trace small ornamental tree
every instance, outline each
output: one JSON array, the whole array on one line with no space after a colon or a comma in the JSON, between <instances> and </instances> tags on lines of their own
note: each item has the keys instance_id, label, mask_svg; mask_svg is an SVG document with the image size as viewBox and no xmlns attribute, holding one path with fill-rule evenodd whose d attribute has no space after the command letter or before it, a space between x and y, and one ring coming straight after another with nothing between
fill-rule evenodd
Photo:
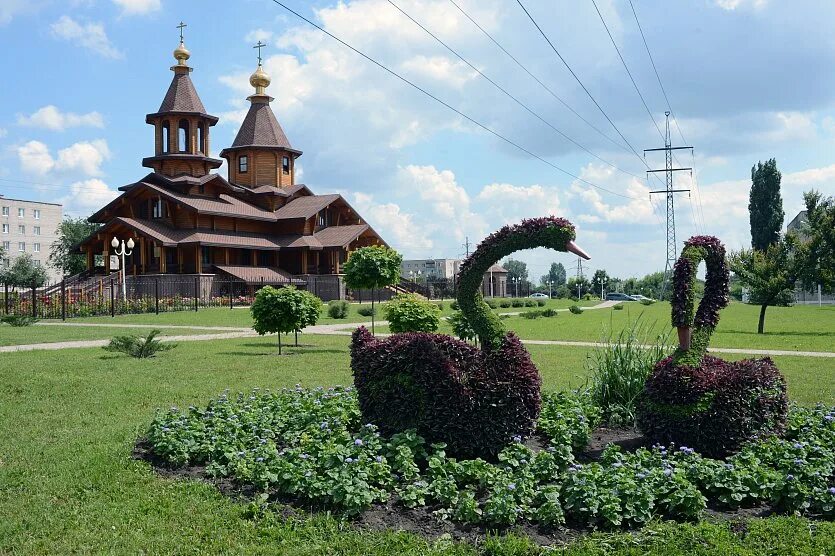
<instances>
[{"instance_id":1,"label":"small ornamental tree","mask_svg":"<svg viewBox=\"0 0 835 556\"><path fill-rule=\"evenodd\" d=\"M792 245L793 238L788 236L760 251L754 249L748 250L744 249L731 255L730 266L741 284L748 289L751 301L760 305L760 311L757 331L758 335L764 333L764 327L766 311L769 306L778 305L784 305L791 300L791 295L797 279L796 252Z\"/></svg>"},{"instance_id":2,"label":"small ornamental tree","mask_svg":"<svg viewBox=\"0 0 835 556\"><path fill-rule=\"evenodd\" d=\"M374 307L374 290L395 284L399 281L402 262L402 256L394 250L384 246L369 246L360 248L351 253L344 266L345 280L348 287L352 289L369 289L372 293L372 310ZM374 314L372 312L372 334L375 326Z\"/></svg>"},{"instance_id":3,"label":"small ornamental tree","mask_svg":"<svg viewBox=\"0 0 835 556\"><path fill-rule=\"evenodd\" d=\"M302 294L303 306L303 313L299 328L294 330L295 338L295 345L298 346L298 332L306 327L315 325L322 313L323 307L323 303L321 299L315 295L305 290L296 290Z\"/></svg>"},{"instance_id":4,"label":"small ornamental tree","mask_svg":"<svg viewBox=\"0 0 835 556\"><path fill-rule=\"evenodd\" d=\"M307 299L307 293L290 286L276 289L271 286L266 286L258 291L251 307L251 313L254 320L253 329L260 335L274 333L278 334L278 355L282 354L281 333L295 332L303 328L310 317L310 303Z\"/></svg>"},{"instance_id":5,"label":"small ornamental tree","mask_svg":"<svg viewBox=\"0 0 835 556\"><path fill-rule=\"evenodd\" d=\"M437 305L425 300L414 294L398 294L385 306L385 312L391 332L395 333L408 332L436 332L440 322L440 310Z\"/></svg>"},{"instance_id":6,"label":"small ornamental tree","mask_svg":"<svg viewBox=\"0 0 835 556\"><path fill-rule=\"evenodd\" d=\"M4 268L0 268L0 283L5 283L11 286L26 288L34 287L38 288L42 286L46 283L48 276L45 268L39 264L28 254L24 254L14 258L10 264Z\"/></svg>"},{"instance_id":7,"label":"small ornamental tree","mask_svg":"<svg viewBox=\"0 0 835 556\"><path fill-rule=\"evenodd\" d=\"M82 272L87 268L86 255L79 252L77 246L82 241L98 230L101 224L89 222L86 218L77 218L65 217L57 228L58 239L52 243L50 250L49 263L52 267L60 271L63 276L71 276Z\"/></svg>"}]
</instances>

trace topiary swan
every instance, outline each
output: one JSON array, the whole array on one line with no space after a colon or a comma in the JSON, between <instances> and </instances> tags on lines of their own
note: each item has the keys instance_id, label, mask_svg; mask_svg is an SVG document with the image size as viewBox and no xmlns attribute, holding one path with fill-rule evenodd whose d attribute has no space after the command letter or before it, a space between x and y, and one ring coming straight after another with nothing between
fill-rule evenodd
<instances>
[{"instance_id":1,"label":"topiary swan","mask_svg":"<svg viewBox=\"0 0 835 556\"><path fill-rule=\"evenodd\" d=\"M672 324L678 330L679 346L672 355L658 362L649 377L638 405L638 425L646 435L656 442L686 445L710 456L723 456L735 451L746 441L757 435L776 433L783 431L788 408L785 380L770 358L729 362L707 355L707 348L712 334L719 321L719 313L729 302L729 274L724 246L717 238L710 236L696 236L689 239L674 267L672 307ZM705 291L702 300L694 313L694 299L697 268L703 260L706 265Z\"/></svg>"},{"instance_id":2,"label":"topiary swan","mask_svg":"<svg viewBox=\"0 0 835 556\"><path fill-rule=\"evenodd\" d=\"M405 333L378 340L362 326L353 333L351 348L351 364L363 419L378 425L385 435L413 428L430 442L446 442L449 453L466 457L492 457L517 436L527 436L532 431L539 413L541 377L517 335L505 332L501 321L483 300L480 290L484 274L502 258L518 250L539 247L571 252L588 259L588 255L574 244L575 230L571 223L561 218L549 217L524 220L518 225L504 227L485 239L461 266L457 299L462 312L479 338L480 348L446 335L425 333Z\"/></svg>"}]
</instances>

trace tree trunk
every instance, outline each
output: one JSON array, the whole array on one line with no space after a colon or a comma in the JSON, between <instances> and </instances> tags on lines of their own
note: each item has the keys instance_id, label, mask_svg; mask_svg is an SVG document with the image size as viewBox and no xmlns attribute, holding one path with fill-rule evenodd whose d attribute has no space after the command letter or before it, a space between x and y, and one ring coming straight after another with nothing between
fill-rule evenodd
<instances>
[{"instance_id":1,"label":"tree trunk","mask_svg":"<svg viewBox=\"0 0 835 556\"><path fill-rule=\"evenodd\" d=\"M295 347L298 347L298 330L296 330L294 331L295 339Z\"/></svg>"},{"instance_id":2,"label":"tree trunk","mask_svg":"<svg viewBox=\"0 0 835 556\"><path fill-rule=\"evenodd\" d=\"M764 334L764 324L766 311L768 304L761 305L758 326L758 334Z\"/></svg>"},{"instance_id":3,"label":"tree trunk","mask_svg":"<svg viewBox=\"0 0 835 556\"><path fill-rule=\"evenodd\" d=\"M280 332L277 334L278 338L278 354L281 355L282 353L282 349L281 334Z\"/></svg>"},{"instance_id":4,"label":"tree trunk","mask_svg":"<svg viewBox=\"0 0 835 556\"><path fill-rule=\"evenodd\" d=\"M371 304L372 312L371 316L372 320L372 335L375 335L375 303L374 288L372 288L371 291Z\"/></svg>"}]
</instances>

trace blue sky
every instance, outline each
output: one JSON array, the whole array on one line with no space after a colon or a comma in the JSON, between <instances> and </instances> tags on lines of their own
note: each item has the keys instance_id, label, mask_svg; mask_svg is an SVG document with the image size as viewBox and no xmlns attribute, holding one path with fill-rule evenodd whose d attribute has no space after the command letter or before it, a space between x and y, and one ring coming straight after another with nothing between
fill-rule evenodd
<instances>
[{"instance_id":1,"label":"blue sky","mask_svg":"<svg viewBox=\"0 0 835 556\"><path fill-rule=\"evenodd\" d=\"M412 89L267 0L214 1L128 0L0 0L0 49L5 82L0 93L0 194L63 202L69 214L86 216L114 196L116 188L144 176L140 158L152 154L152 131L143 116L156 110L170 81L179 20L184 20L195 85L208 111L222 119L212 132L213 154L230 144L246 109L255 57L251 45L262 39L276 113L294 147L303 150L301 180L318 193L341 192L389 242L409 258L460 256L465 238L475 242L506 222L549 213L565 216L578 226L578 242L593 256L589 269L604 268L619 276L641 275L664 267L663 201L648 202L647 191L662 184L646 181L642 160L627 150L619 136L550 49L515 1L457 0L458 4L545 84L601 133L570 112L495 46L448 0L392 0L538 115L619 171L570 143L483 79L386 1L286 2L293 8L482 123L583 180L573 178L512 147ZM813 187L835 195L835 34L835 4L827 1L727 0L632 0L684 137L697 151L678 155L682 166L695 165L698 189L684 172L676 185L694 192L677 198L678 242L698 232L718 235L732 250L749 244L747 198L751 165L774 155L784 175L783 194L788 221L802 206L801 192ZM591 1L522 0L597 101L637 151L663 145L662 140L633 87ZM657 122L662 126L666 105L627 0L595 0ZM522 255L536 278L555 260L574 268L572 256L533 250ZM646 159L651 166L663 165L663 155ZM625 198L589 186L586 181L619 194ZM682 143L674 125L673 141Z\"/></svg>"}]
</instances>

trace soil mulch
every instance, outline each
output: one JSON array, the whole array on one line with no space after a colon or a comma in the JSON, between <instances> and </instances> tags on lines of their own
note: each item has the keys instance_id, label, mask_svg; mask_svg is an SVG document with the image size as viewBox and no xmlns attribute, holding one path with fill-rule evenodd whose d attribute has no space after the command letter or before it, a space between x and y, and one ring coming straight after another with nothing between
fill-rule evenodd
<instances>
[{"instance_id":1,"label":"soil mulch","mask_svg":"<svg viewBox=\"0 0 835 556\"><path fill-rule=\"evenodd\" d=\"M436 508L429 506L410 509L398 504L396 498L392 496L385 504L376 504L351 521L352 525L359 529L374 531L390 530L411 532L432 540L443 537L480 544L489 534L514 532L528 537L541 546L554 546L563 545L593 530L588 527L568 525L559 528L547 529L527 523L522 523L510 528L499 530L438 520L432 513ZM252 487L242 486L228 479L208 478L204 466L171 467L153 453L144 438L140 438L135 445L132 457L150 463L160 475L171 478L195 479L213 484L225 495L247 501L253 501L257 493ZM626 451L632 451L651 444L639 431L631 428L612 428L602 427L595 430L587 447L576 455L579 462L589 462L598 460L606 446L611 443L619 445ZM706 513L708 519L731 521L731 530L743 537L747 532L746 519L771 515L770 507L763 506L729 511L710 506ZM285 518L293 516L302 517L324 509L300 505L292 501L271 496L269 501L275 505L274 509ZM533 436L525 444L534 451L543 450L548 443Z\"/></svg>"}]
</instances>

